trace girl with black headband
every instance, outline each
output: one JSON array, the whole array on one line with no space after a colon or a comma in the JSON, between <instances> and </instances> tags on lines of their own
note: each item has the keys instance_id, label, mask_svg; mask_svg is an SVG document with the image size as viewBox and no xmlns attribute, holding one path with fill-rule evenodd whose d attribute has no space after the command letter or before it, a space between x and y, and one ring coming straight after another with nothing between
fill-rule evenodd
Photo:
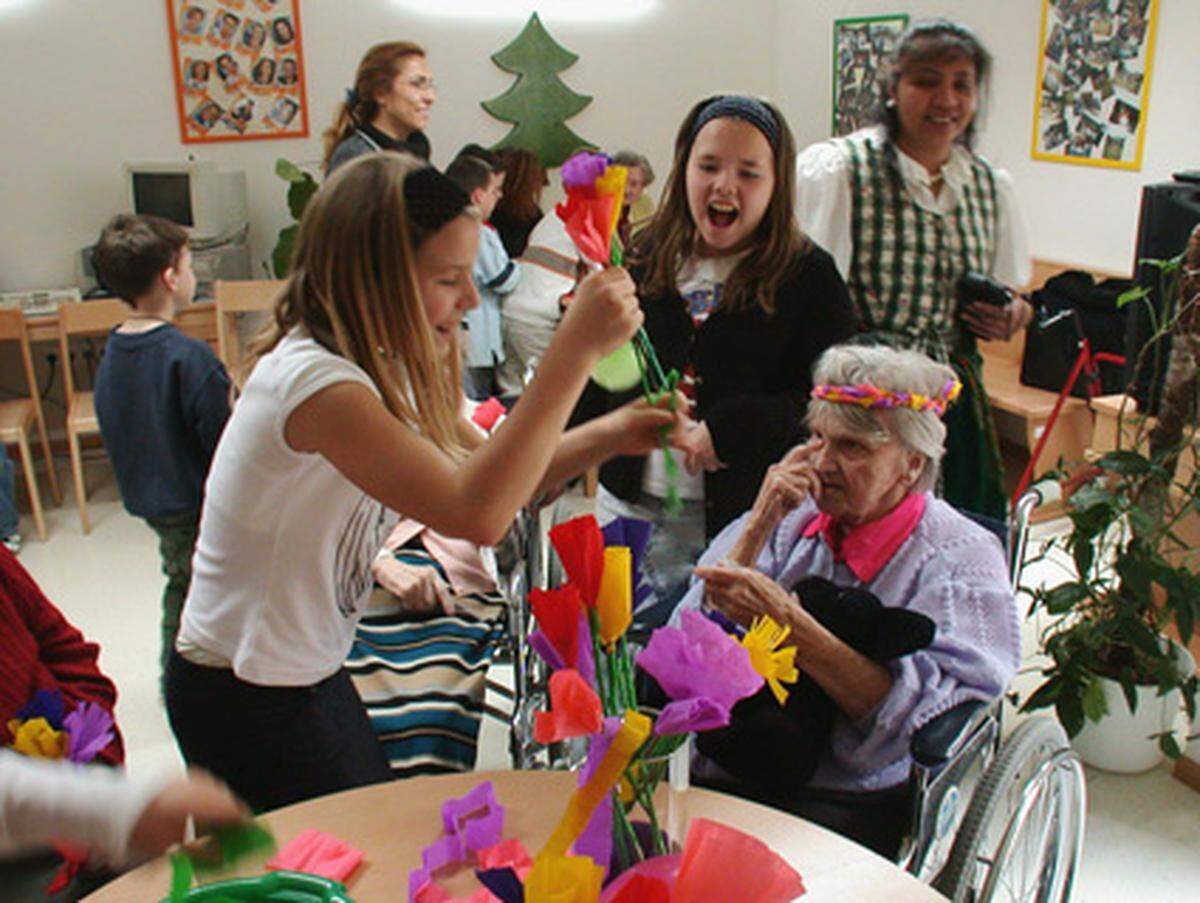
<instances>
[{"instance_id":1,"label":"girl with black headband","mask_svg":"<svg viewBox=\"0 0 1200 903\"><path fill-rule=\"evenodd\" d=\"M685 590L692 566L711 538L752 504L767 468L802 437L813 363L823 350L852 336L856 324L847 292L830 256L804 239L793 215L794 141L782 114L768 102L729 94L702 101L687 114L676 139L673 167L659 210L633 250L631 271L638 283L647 331L663 365L683 373L683 391L694 400L693 421L681 438L686 468L677 475L682 510L666 505L671 480L663 454L615 459L601 468L598 512L603 520L621 514L644 517L655 524L643 567L655 597L636 617L645 626L663 619ZM628 398L588 387L581 408L585 417L609 410Z\"/></svg>"},{"instance_id":2,"label":"girl with black headband","mask_svg":"<svg viewBox=\"0 0 1200 903\"><path fill-rule=\"evenodd\" d=\"M670 413L639 403L562 435L567 418L596 360L630 338L642 320L629 276L616 268L586 278L522 401L487 442L462 419L458 338L463 313L479 302L471 277L481 224L465 193L441 174L406 155L382 152L350 162L325 182L304 211L289 279L275 304L274 321L250 349L250 374L219 443L206 487L192 582L175 653L168 664L167 703L171 723L186 760L221 776L257 809L273 808L317 795L390 778L390 769L343 665L373 582L371 563L402 512L445 535L493 545L505 533L516 512L541 488L552 486L612 455L645 453L676 420Z\"/></svg>"},{"instance_id":3,"label":"girl with black headband","mask_svg":"<svg viewBox=\"0 0 1200 903\"><path fill-rule=\"evenodd\" d=\"M946 414L948 433L940 492L954 506L997 519L1006 517L1006 496L995 426L982 381L982 361L975 339L1007 339L1032 321L1033 307L1015 296L1002 308L978 301L960 303L956 287L968 270L988 275L1010 286L1025 286L1031 275L1029 251L1011 177L972 151L978 112L992 60L976 35L968 27L941 18L915 23L900 39L891 59L879 125L814 145L802 152L797 164L798 215L803 226L832 253L847 281L869 341L920 351L955 368L964 386L961 398Z\"/></svg>"}]
</instances>

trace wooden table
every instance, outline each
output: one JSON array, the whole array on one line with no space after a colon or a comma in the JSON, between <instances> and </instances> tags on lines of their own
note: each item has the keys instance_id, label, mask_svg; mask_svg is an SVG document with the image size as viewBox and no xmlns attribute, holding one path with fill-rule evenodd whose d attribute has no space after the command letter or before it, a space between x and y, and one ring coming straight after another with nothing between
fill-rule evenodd
<instances>
[{"instance_id":1,"label":"wooden table","mask_svg":"<svg viewBox=\"0 0 1200 903\"><path fill-rule=\"evenodd\" d=\"M562 772L517 772L507 771L415 778L336 794L287 807L264 816L283 845L307 828L321 829L358 847L366 857L347 882L349 894L359 903L402 903L407 897L409 870L420 866L420 850L441 836L440 807L444 799L460 796L485 779L494 781L498 801L506 808L504 837L519 837L534 856L561 815L574 782L574 774ZM940 896L889 861L836 834L785 813L708 790L693 788L684 795L688 817L708 817L758 836L799 871L808 891L803 901L941 901ZM131 872L85 899L91 903L136 903L162 900L169 888L169 864L161 857ZM479 885L468 868L441 883L449 892L463 896Z\"/></svg>"},{"instance_id":2,"label":"wooden table","mask_svg":"<svg viewBox=\"0 0 1200 903\"><path fill-rule=\"evenodd\" d=\"M199 301L184 307L177 315L175 321L179 329L189 335L215 345L217 337L215 301ZM25 316L30 342L46 342L58 340L58 314Z\"/></svg>"}]
</instances>

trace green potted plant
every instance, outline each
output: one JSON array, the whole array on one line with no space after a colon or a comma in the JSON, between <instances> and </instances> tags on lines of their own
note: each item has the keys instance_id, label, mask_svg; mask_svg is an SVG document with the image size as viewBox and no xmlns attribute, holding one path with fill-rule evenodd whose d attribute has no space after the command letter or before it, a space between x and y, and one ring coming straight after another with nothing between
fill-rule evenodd
<instances>
[{"instance_id":1,"label":"green potted plant","mask_svg":"<svg viewBox=\"0 0 1200 903\"><path fill-rule=\"evenodd\" d=\"M1123 407L1116 449L1103 454L1088 470L1068 480L1071 530L1046 542L1042 558L1055 546L1070 555L1069 577L1055 585L1031 589L1031 613L1041 609L1054 619L1042 636L1042 646L1051 663L1041 672L1044 680L1022 704L1023 711L1052 706L1086 761L1110 770L1134 772L1155 766L1163 754L1177 758L1181 752L1171 730L1181 696L1191 721L1195 720L1197 685L1194 662L1186 650L1200 614L1200 572L1195 544L1179 534L1200 519L1200 473L1185 457L1194 457L1197 439L1197 362L1200 358L1200 226L1182 255L1167 261L1155 261L1162 297L1176 299L1161 323L1151 322L1154 337L1170 334L1173 346L1157 420L1136 414L1132 399ZM1120 296L1119 305L1148 301L1149 290L1139 286ZM1153 339L1143 347L1142 357L1152 353Z\"/></svg>"},{"instance_id":2,"label":"green potted plant","mask_svg":"<svg viewBox=\"0 0 1200 903\"><path fill-rule=\"evenodd\" d=\"M286 277L291 264L292 255L301 217L307 204L318 188L318 184L312 175L290 161L280 158L276 160L275 174L288 183L287 199L289 210L294 222L283 228L278 235L277 242L271 256L272 269L275 277L281 279Z\"/></svg>"}]
</instances>

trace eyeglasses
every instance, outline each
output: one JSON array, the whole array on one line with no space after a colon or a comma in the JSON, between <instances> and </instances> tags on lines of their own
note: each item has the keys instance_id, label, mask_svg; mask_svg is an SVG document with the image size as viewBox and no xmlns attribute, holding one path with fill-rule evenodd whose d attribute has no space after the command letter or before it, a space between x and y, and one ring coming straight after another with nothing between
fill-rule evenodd
<instances>
[{"instance_id":1,"label":"eyeglasses","mask_svg":"<svg viewBox=\"0 0 1200 903\"><path fill-rule=\"evenodd\" d=\"M437 86L433 79L425 76L420 76L408 80L406 83L419 91L435 91Z\"/></svg>"}]
</instances>

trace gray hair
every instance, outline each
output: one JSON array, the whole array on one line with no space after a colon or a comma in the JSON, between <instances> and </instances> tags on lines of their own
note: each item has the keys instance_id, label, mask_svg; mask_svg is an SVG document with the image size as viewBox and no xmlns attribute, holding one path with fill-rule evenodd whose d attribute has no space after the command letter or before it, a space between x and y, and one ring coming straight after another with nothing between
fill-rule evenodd
<instances>
[{"instance_id":1,"label":"gray hair","mask_svg":"<svg viewBox=\"0 0 1200 903\"><path fill-rule=\"evenodd\" d=\"M883 345L847 345L829 347L818 360L814 371L813 384L854 385L866 383L891 392L910 392L932 397L938 397L949 381L956 378L952 369L915 351L899 350ZM876 445L895 438L908 450L924 456L926 463L914 488L921 491L933 488L936 484L946 436L946 428L940 415L934 410L918 411L908 408L868 408L813 398L809 403L806 419L810 426L817 426L822 422L836 421L855 434L866 437Z\"/></svg>"},{"instance_id":2,"label":"gray hair","mask_svg":"<svg viewBox=\"0 0 1200 903\"><path fill-rule=\"evenodd\" d=\"M622 150L614 155L613 164L626 167L636 167L642 169L646 188L655 181L655 174L647 158L642 154L629 150Z\"/></svg>"}]
</instances>

